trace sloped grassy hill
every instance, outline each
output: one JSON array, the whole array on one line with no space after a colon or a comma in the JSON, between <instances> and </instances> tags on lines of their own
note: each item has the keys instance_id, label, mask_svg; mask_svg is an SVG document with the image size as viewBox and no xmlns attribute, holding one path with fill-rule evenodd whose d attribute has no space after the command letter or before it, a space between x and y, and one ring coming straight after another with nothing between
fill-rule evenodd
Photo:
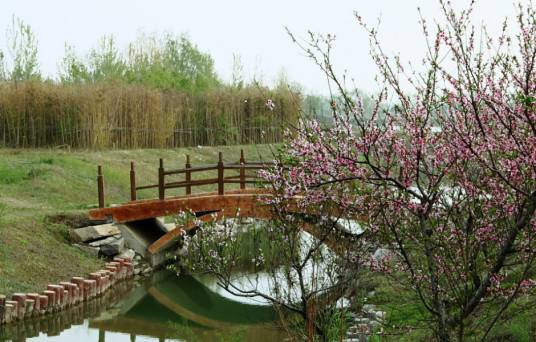
<instances>
[{"instance_id":1,"label":"sloped grassy hill","mask_svg":"<svg viewBox=\"0 0 536 342\"><path fill-rule=\"evenodd\" d=\"M217 162L218 151L223 151L225 161L238 161L240 149L244 149L247 159L270 158L272 147L265 145L249 146L205 147L160 150L156 149L99 151L81 151L0 149L0 293L9 293L17 291L27 292L42 289L47 283L55 282L98 269L103 261L87 255L70 245L68 234L68 226L73 217L84 218L88 210L97 204L96 183L96 168L99 163L104 167L106 198L107 204L126 202L129 197L129 169L131 160L135 161L139 184L156 183L157 177L158 158L164 158L166 168L183 168L186 154L190 154L192 166ZM156 190L147 190L139 193L140 197L156 197Z\"/></svg>"}]
</instances>

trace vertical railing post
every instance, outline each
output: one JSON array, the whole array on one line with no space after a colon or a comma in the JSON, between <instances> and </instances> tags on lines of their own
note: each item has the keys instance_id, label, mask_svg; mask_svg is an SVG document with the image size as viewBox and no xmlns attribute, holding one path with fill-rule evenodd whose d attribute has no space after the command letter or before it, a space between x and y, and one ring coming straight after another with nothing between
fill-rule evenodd
<instances>
[{"instance_id":1,"label":"vertical railing post","mask_svg":"<svg viewBox=\"0 0 536 342\"><path fill-rule=\"evenodd\" d=\"M186 159L185 170L186 168L185 175L185 180L187 183L185 188L186 190L186 195L191 195L191 184L189 184L191 181L191 171L189 170L191 167L190 160L190 156L188 155L186 155Z\"/></svg>"},{"instance_id":2,"label":"vertical railing post","mask_svg":"<svg viewBox=\"0 0 536 342\"><path fill-rule=\"evenodd\" d=\"M130 176L130 185L131 201L136 201L137 197L136 188L136 180L135 169L135 165L133 161L131 161Z\"/></svg>"},{"instance_id":3,"label":"vertical railing post","mask_svg":"<svg viewBox=\"0 0 536 342\"><path fill-rule=\"evenodd\" d=\"M240 153L240 189L245 189L245 168L244 170L245 162L244 153L243 149L241 149Z\"/></svg>"},{"instance_id":4,"label":"vertical railing post","mask_svg":"<svg viewBox=\"0 0 536 342\"><path fill-rule=\"evenodd\" d=\"M218 175L218 195L223 195L224 193L224 166L223 161L222 152L219 152L219 160L217 165Z\"/></svg>"},{"instance_id":5,"label":"vertical railing post","mask_svg":"<svg viewBox=\"0 0 536 342\"><path fill-rule=\"evenodd\" d=\"M164 167L163 160L161 157L159 161L158 178L158 183L159 199L162 200L165 198L165 193L164 174Z\"/></svg>"},{"instance_id":6,"label":"vertical railing post","mask_svg":"<svg viewBox=\"0 0 536 342\"><path fill-rule=\"evenodd\" d=\"M98 200L99 208L104 208L105 204L104 195L104 179L103 177L102 166L98 164L97 186L98 184Z\"/></svg>"}]
</instances>

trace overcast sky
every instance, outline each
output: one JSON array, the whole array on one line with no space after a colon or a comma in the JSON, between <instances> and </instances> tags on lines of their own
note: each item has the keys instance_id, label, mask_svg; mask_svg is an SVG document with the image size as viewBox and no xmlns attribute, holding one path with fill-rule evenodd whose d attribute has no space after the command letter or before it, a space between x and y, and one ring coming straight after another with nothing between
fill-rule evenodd
<instances>
[{"instance_id":1,"label":"overcast sky","mask_svg":"<svg viewBox=\"0 0 536 342\"><path fill-rule=\"evenodd\" d=\"M293 44L284 30L285 25L298 36L305 37L308 30L335 34L337 38L334 60L339 70L347 69L362 90L374 92L377 88L374 82L375 68L368 55L368 38L356 23L353 13L357 11L369 22L373 23L381 16L381 38L388 52L399 52L404 60L418 60L423 54L423 42L418 23L417 6L421 8L427 19L440 18L440 10L436 0L269 0L188 0L90 0L2 0L0 7L0 48L5 50L6 30L10 24L12 15L19 17L33 28L39 40L39 56L42 70L49 75L56 75L58 63L63 56L65 42L74 45L79 54L83 54L96 45L100 36L113 34L122 49L142 32L148 33L161 32L186 33L201 50L208 52L213 56L218 73L225 79L229 79L232 71L233 54L240 54L245 70L246 76L261 75L266 82L272 82L283 69L287 73L289 80L299 82L310 92L326 92L326 83L320 72ZM475 14L478 21L486 23L490 28L499 28L504 16L513 16L515 12L512 0L479 0ZM468 4L468 0L453 0L458 5Z\"/></svg>"}]
</instances>

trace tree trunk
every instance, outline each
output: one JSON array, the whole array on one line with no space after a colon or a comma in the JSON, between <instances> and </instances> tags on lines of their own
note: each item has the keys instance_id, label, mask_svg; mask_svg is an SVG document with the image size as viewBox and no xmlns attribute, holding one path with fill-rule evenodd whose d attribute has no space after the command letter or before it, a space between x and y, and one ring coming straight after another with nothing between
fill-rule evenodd
<instances>
[{"instance_id":1,"label":"tree trunk","mask_svg":"<svg viewBox=\"0 0 536 342\"><path fill-rule=\"evenodd\" d=\"M312 298L306 302L306 327L307 341L311 342L314 341L315 333L315 329L316 309L316 305L315 300Z\"/></svg>"},{"instance_id":2,"label":"tree trunk","mask_svg":"<svg viewBox=\"0 0 536 342\"><path fill-rule=\"evenodd\" d=\"M439 341L442 342L450 342L451 340L448 328L446 323L445 320L440 317L438 317L438 327L437 336Z\"/></svg>"}]
</instances>

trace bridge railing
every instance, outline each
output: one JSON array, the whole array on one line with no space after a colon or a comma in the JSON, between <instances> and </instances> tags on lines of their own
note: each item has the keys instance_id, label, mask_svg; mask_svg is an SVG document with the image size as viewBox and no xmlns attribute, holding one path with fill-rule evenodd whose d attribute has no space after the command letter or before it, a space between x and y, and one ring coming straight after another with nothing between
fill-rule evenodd
<instances>
[{"instance_id":1,"label":"bridge railing","mask_svg":"<svg viewBox=\"0 0 536 342\"><path fill-rule=\"evenodd\" d=\"M239 189L245 189L247 184L252 184L267 183L254 174L248 174L248 171L256 171L270 167L271 164L259 161L247 162L245 159L243 150L241 150L239 162L233 163L223 163L223 153L219 151L218 160L216 164L192 167L190 160L190 156L186 154L186 160L185 167L181 169L164 169L164 160L160 157L158 172L158 183L138 186L136 176L135 163L131 161L130 168L130 201L137 201L137 190L158 189L158 199L164 200L167 189L185 188L185 195L190 195L193 187L213 184L217 185L219 195L225 194L225 184L239 184ZM105 205L103 167L98 165L97 186L99 207L103 208ZM209 171L216 171L215 177L192 180L192 175L199 172L206 172ZM178 181L167 181L169 176L184 175L184 180ZM224 176L227 170L236 172L234 175Z\"/></svg>"}]
</instances>

